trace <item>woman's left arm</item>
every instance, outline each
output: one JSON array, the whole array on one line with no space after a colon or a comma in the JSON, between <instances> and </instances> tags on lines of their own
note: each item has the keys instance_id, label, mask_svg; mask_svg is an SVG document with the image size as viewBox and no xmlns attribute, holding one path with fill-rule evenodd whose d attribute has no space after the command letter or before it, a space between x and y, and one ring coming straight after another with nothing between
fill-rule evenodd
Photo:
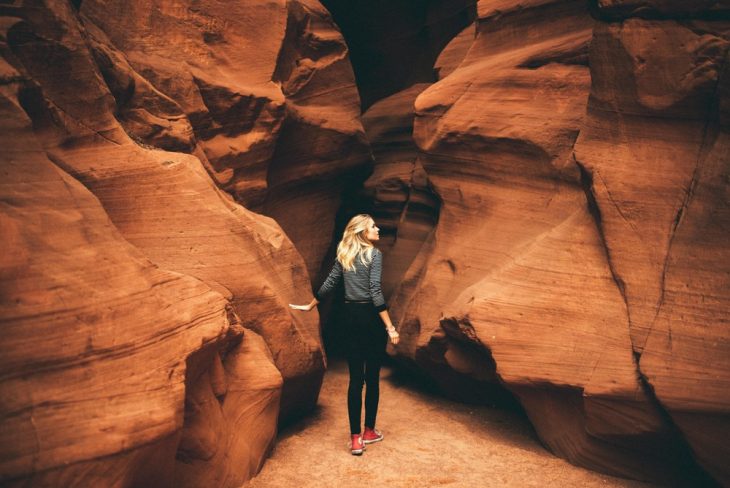
<instances>
[{"instance_id":1,"label":"woman's left arm","mask_svg":"<svg viewBox=\"0 0 730 488\"><path fill-rule=\"evenodd\" d=\"M399 335L394 326L388 313L381 287L382 265L382 253L376 249L373 255L370 270L369 284L371 297L373 304L378 312L381 319L385 325L388 334L391 341L394 345L398 343L399 339Z\"/></svg>"},{"instance_id":2,"label":"woman's left arm","mask_svg":"<svg viewBox=\"0 0 730 488\"><path fill-rule=\"evenodd\" d=\"M387 309L386 309L379 312L379 316L384 323L388 334L392 344L397 345L399 341L399 335L394 326L389 316Z\"/></svg>"}]
</instances>

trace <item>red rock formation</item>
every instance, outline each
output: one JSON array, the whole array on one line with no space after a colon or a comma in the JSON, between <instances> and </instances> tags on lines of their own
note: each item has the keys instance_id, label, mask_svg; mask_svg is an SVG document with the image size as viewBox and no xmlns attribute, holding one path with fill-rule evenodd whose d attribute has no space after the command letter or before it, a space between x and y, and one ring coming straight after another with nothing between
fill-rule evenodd
<instances>
[{"instance_id":1,"label":"red rock formation","mask_svg":"<svg viewBox=\"0 0 730 488\"><path fill-rule=\"evenodd\" d=\"M0 256L0 306L4 353L0 362L0 482L7 485L236 486L256 473L271 445L280 409L284 419L309 410L316 402L325 363L316 315L289 314L286 303L306 300L329 243L341 196L368 176L372 152L376 167L364 185L384 232L387 269L383 284L403 338L395 353L433 376L447 391L466 400L489 401L509 390L524 407L542 440L553 452L583 466L625 476L669 482L705 481L693 459L722 484L730 484L725 443L730 424L728 200L728 6L723 1L623 0L496 0L479 3L477 23L440 48L473 18L470 1L376 4L367 25L389 10L418 12L410 19L392 16L364 51L383 55L356 65L375 67L363 80L364 132L346 45L328 13L314 0L231 2L212 0L176 5L156 0L119 2L49 0L3 6L0 45L0 165L0 214L4 251ZM345 3L327 1L336 11Z\"/></svg>"},{"instance_id":2,"label":"red rock formation","mask_svg":"<svg viewBox=\"0 0 730 488\"><path fill-rule=\"evenodd\" d=\"M593 120L583 121L591 77L587 65L594 24L584 2L549 1L515 2L480 2L477 35L466 56L456 69L417 97L414 139L423 154L418 158L442 204L435 232L424 244L395 295L393 311L401 325L402 342L396 353L417 363L455 394L490 389L496 378L519 398L542 440L555 452L580 465L625 476L666 481L695 473L680 440L642 384L634 357L635 328L627 309L604 233L589 210L590 170L582 174L572 152L578 133ZM591 51L591 65L610 71L616 64L616 54L601 50L600 24ZM643 167L648 175L635 179L635 171L622 173L621 180L630 186L650 182L649 175L665 176L659 169ZM624 70L608 83L593 79L593 95L601 86L613 93L624 93L619 81L629 76ZM626 229L615 234L628 255L633 243L625 243ZM616 148L605 144L606 153L617 154ZM618 171L615 163L607 162L605 167ZM616 128L606 134L624 134ZM630 267L643 257L635 255ZM659 192L658 199L673 198Z\"/></svg>"},{"instance_id":3,"label":"red rock formation","mask_svg":"<svg viewBox=\"0 0 730 488\"><path fill-rule=\"evenodd\" d=\"M226 298L194 277L160 269L121 236L96 198L76 180L50 162L34 136L30 121L16 101L35 88L18 72L2 60L3 87L0 96L0 144L3 148L0 221L5 249L0 260L0 322L2 326L0 372L0 439L0 481L5 486L173 486L176 454L182 446L183 415L189 417L191 392L184 387L196 369L188 363L197 357L199 366L220 365L219 353L226 355L226 372L218 372L227 389L224 406L238 407L228 419L208 418L209 425L183 437L197 443L214 428L252 447L235 460L258 463L274 438L281 379L254 332L244 334ZM238 463L227 463L237 471L234 486L252 474L235 467ZM242 399L237 386L242 376L249 378ZM239 365L244 361L258 363L255 371ZM241 435L245 428L257 436Z\"/></svg>"},{"instance_id":4,"label":"red rock formation","mask_svg":"<svg viewBox=\"0 0 730 488\"><path fill-rule=\"evenodd\" d=\"M146 0L106 2L88 1L81 3L82 17L103 75L114 96L119 117L127 132L147 144L165 149L190 152L199 158L220 187L251 209L262 211L276 219L305 259L310 275L316 276L332 236L333 217L340 204L342 187L358 168L367 169L370 158L359 117L359 101L345 44L326 11L316 0L300 0L269 2L227 2L214 0L188 5Z\"/></svg>"},{"instance_id":5,"label":"red rock formation","mask_svg":"<svg viewBox=\"0 0 730 488\"><path fill-rule=\"evenodd\" d=\"M14 273L3 286L13 298L4 304L3 321L26 299L37 307L26 314L17 335L7 335L22 356L37 349L40 360L28 363L32 375L41 363L52 367L53 343L114 344L117 328L127 327L131 335L107 361L102 360L90 380L50 368L56 386L79 381L79 391L64 386L64 393L51 389L46 397L45 382L3 383L4 392L17 392L21 405L8 405L2 411L52 409L57 395L88 403L88 409L67 407L84 428L75 429L60 421L39 440L33 436L36 414L19 427L3 421L2 438L9 454L1 476L39 483L90 484L101 478L116 486L155 485L196 483L237 486L258 469L275 433L281 391L282 417L299 414L315 405L324 366L317 315L291 315L286 305L310 286L302 259L274 220L249 212L216 188L197 157L140 147L129 138L115 117L119 105L110 92L129 93L124 84L140 88L131 95L126 128L162 115L179 118L156 133L174 148L185 149L185 121L172 100L132 71L113 49L88 33L100 35L98 30L80 28L75 14L65 1L4 10L3 59L3 81L23 85L6 97L2 118L20 107L30 116L42 150L12 144L31 139L29 123L9 135L2 149L15 147L11 160L3 158L3 170L16 170L43 152L58 166L84 184L98 199L73 182L96 206L93 224L72 224L81 216L74 206L75 193L58 202L64 212L51 210L49 219L32 220L34 239L22 241L22 219L10 219L8 242L15 243L8 267L21 270L30 262L60 259L70 269L53 267L31 284L68 302L68 308L35 301L33 288L25 288ZM30 187L24 191L17 177L6 187L11 203L19 191L28 201L28 215L34 214L33 201L45 202L56 193ZM34 314L45 314L52 329L46 347L29 340ZM88 391L83 382L93 380L108 388L124 383L131 401L107 404L110 393L92 383ZM106 254L94 250L111 239L120 241L127 254ZM104 263L131 260L128 273ZM264 343L250 330L239 346L241 331L240 324L263 335ZM155 347L136 351L134 343L153 339ZM182 424L184 378L188 388L184 430ZM79 352L62 349L66 361L79 361ZM89 308L88 314L68 316L76 306ZM20 363L11 361L2 368L15 374ZM65 175L57 193L75 180ZM87 240L65 238L64 231L79 234ZM108 64L103 77L94 61ZM147 259L176 273L158 271ZM98 438L100 429L119 434ZM68 435L84 437L78 447ZM56 233L46 242L47 226ZM89 412L95 412L95 423L88 423ZM62 471L47 471L71 463Z\"/></svg>"},{"instance_id":6,"label":"red rock formation","mask_svg":"<svg viewBox=\"0 0 730 488\"><path fill-rule=\"evenodd\" d=\"M364 191L372 202L372 212L381 229L381 240L378 246L388 255L389 265L384 271L383 280L384 294L389 297L400 283L422 246L437 223L440 204L439 198L432 189L427 175L418 159L418 149L413 138L414 103L419 94L428 88L431 84L415 84L410 87L375 103L364 113L362 119L375 161L374 172L364 184ZM436 62L438 77L443 78L455 70L464 58L474 39L476 25L472 24L455 37L443 51Z\"/></svg>"},{"instance_id":7,"label":"red rock formation","mask_svg":"<svg viewBox=\"0 0 730 488\"><path fill-rule=\"evenodd\" d=\"M13 37L10 41L11 48L30 76L43 87L43 93L25 97L25 108L32 116L48 154L93 191L123 235L155 262L169 269L195 276L232 294L232 302L244 325L262 333L285 380L282 402L283 416L311 408L315 403L324 365L316 316L299 314L292 317L286 304L295 298L295 289L309 289L309 281L302 267L292 263L301 262L295 249L272 220L252 213L234 203L214 186L196 158L184 154L144 149L130 140L112 115L113 100L101 79L79 32L72 23L61 15L41 19L28 11L28 22L23 27L53 40L31 43ZM55 28L65 30L62 46L71 51L65 57L53 58L58 44L52 37ZM84 99L67 87L63 71L74 74L74 89L84 93ZM53 60L54 70L48 70L48 59Z\"/></svg>"},{"instance_id":8,"label":"red rock formation","mask_svg":"<svg viewBox=\"0 0 730 488\"><path fill-rule=\"evenodd\" d=\"M365 174L371 170L371 155L360 119L360 103L347 47L328 12L315 0L287 1L288 13L287 30L279 54L274 81L280 84L286 100L287 113L268 172L269 190L261 211L278 222L303 256L312 279L317 276L325 254L332 240L336 213L343 199L365 179Z\"/></svg>"},{"instance_id":9,"label":"red rock formation","mask_svg":"<svg viewBox=\"0 0 730 488\"><path fill-rule=\"evenodd\" d=\"M173 486L239 486L245 480L252 478L261 468L276 435L281 377L274 364L265 342L253 331L246 331L245 340L233 349L221 360L216 351L202 351L188 361L186 408L184 427L177 454Z\"/></svg>"},{"instance_id":10,"label":"red rock formation","mask_svg":"<svg viewBox=\"0 0 730 488\"><path fill-rule=\"evenodd\" d=\"M434 69L439 79L442 79L454 71L464 59L469 49L473 43L476 32L476 23L472 23L454 38L444 49L439 55L434 65Z\"/></svg>"},{"instance_id":11,"label":"red rock formation","mask_svg":"<svg viewBox=\"0 0 730 488\"><path fill-rule=\"evenodd\" d=\"M633 16L658 17L665 18L679 16L698 16L711 18L716 14L726 13L730 11L730 7L726 0L697 0L690 2L686 2L679 0L598 0L598 14L607 18L616 20Z\"/></svg>"},{"instance_id":12,"label":"red rock formation","mask_svg":"<svg viewBox=\"0 0 730 488\"><path fill-rule=\"evenodd\" d=\"M133 134L139 137L154 133L158 119L171 123L184 115L190 122L192 140L199 156L219 184L235 193L244 203L261 202L265 196L267 164L273 153L278 132L285 115L283 93L272 80L280 43L286 28L286 2L250 4L211 1L197 7L153 1L123 2L104 2L88 1L81 4L81 12L84 25L92 38L96 57L115 57L118 68L104 69L104 76L123 89L112 90L124 120L133 119L140 99L149 98L149 84L159 97L173 101L173 108L167 103L142 103L151 114L139 118L141 127ZM152 145L155 140L148 137L143 141ZM144 83L131 83L140 78Z\"/></svg>"},{"instance_id":13,"label":"red rock formation","mask_svg":"<svg viewBox=\"0 0 730 488\"><path fill-rule=\"evenodd\" d=\"M581 110L587 98L589 76L586 66L558 64L538 70L519 67L525 60L538 57L547 50L579 51L585 49L591 33L591 21L586 12L576 2L569 20L557 18L537 26L535 9L516 9L498 21L493 20L495 12L484 10L481 15L477 38L459 68L421 94L416 101L415 140L422 152L421 161L443 203L436 233L425 245L395 299L397 309L404 313L405 340L399 351L415 358L415 348L425 346L437 329L441 308L452 301L468 286L484 278L494 266L484 248L492 248L496 269L512 248L521 248L565 218L560 211L573 213L581 200L577 171L569 161L570 152L581 123ZM557 214L554 225L540 213L526 222L517 221L523 208ZM535 44L516 47L514 42L528 26L534 30ZM543 192L531 191L529 182L544 179ZM536 90L543 90L542 103L529 104ZM520 193L536 202L526 205L520 203ZM565 32L564 24L573 25L575 30ZM411 309L404 307L412 298ZM427 280L424 272L434 276ZM439 256L442 247L446 256ZM554 202L554 195L562 196Z\"/></svg>"},{"instance_id":14,"label":"red rock formation","mask_svg":"<svg viewBox=\"0 0 730 488\"><path fill-rule=\"evenodd\" d=\"M413 124L413 103L417 96L430 85L418 84L374 104L363 116L363 124L372 147L375 164L374 172L364 184L365 193L373 200L373 215L382 231L379 247L388 254L390 265L385 269L383 277L383 289L386 296L390 296L395 288L399 285L421 246L436 224L440 202L432 190L427 176L417 158L418 151L412 138Z\"/></svg>"},{"instance_id":15,"label":"red rock formation","mask_svg":"<svg viewBox=\"0 0 730 488\"><path fill-rule=\"evenodd\" d=\"M730 256L726 243L729 221L727 194L728 184L728 58L730 23L711 21L716 2L701 2L691 7L665 2L607 2L601 13L608 16L652 12L666 16L704 15L707 20L644 20L636 18L597 24L591 50L592 88L586 123L576 146L576 159L592 177L591 193L600 214L599 224L613 274L626 303L633 348L639 359L639 369L658 400L685 437L701 465L723 484L730 484L730 472L724 463L730 454L725 442L730 426L730 337L727 318L730 300L727 264Z\"/></svg>"}]
</instances>

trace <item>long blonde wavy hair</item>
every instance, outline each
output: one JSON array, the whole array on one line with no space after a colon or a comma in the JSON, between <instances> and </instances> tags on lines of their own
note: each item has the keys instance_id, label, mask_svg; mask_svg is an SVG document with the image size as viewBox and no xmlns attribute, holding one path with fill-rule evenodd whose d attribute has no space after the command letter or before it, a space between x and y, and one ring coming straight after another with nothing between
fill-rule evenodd
<instances>
[{"instance_id":1,"label":"long blonde wavy hair","mask_svg":"<svg viewBox=\"0 0 730 488\"><path fill-rule=\"evenodd\" d=\"M343 232L343 236L337 247L337 259L346 271L355 271L355 259L359 256L362 263L367 265L371 262L374 246L367 238L365 234L370 225L373 220L371 216L366 214L360 214L351 218Z\"/></svg>"}]
</instances>

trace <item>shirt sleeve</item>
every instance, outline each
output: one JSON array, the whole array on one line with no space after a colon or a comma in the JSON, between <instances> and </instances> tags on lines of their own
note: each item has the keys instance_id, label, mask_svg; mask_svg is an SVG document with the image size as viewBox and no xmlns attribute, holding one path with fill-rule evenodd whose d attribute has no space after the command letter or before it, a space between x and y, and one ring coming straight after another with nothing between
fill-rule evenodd
<instances>
[{"instance_id":1,"label":"shirt sleeve","mask_svg":"<svg viewBox=\"0 0 730 488\"><path fill-rule=\"evenodd\" d=\"M329 294L337 285L342 277L342 266L339 261L336 260L328 276L315 295L318 301L321 301L323 297Z\"/></svg>"},{"instance_id":2,"label":"shirt sleeve","mask_svg":"<svg viewBox=\"0 0 730 488\"><path fill-rule=\"evenodd\" d=\"M382 253L376 249L373 252L370 269L369 284L370 296L373 304L378 312L388 309L381 289L382 263Z\"/></svg>"}]
</instances>

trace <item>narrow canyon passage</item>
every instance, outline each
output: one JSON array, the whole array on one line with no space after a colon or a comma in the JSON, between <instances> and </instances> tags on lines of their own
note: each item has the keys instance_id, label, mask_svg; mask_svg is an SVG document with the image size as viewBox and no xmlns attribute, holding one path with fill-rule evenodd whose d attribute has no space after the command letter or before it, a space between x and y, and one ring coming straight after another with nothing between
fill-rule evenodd
<instances>
[{"instance_id":1,"label":"narrow canyon passage","mask_svg":"<svg viewBox=\"0 0 730 488\"><path fill-rule=\"evenodd\" d=\"M574 466L548 452L539 444L528 421L516 413L487 407L460 404L426 392L392 368L385 367L381 374L381 401L377 425L386 437L382 442L370 445L361 457L349 454L346 402L345 398L348 378L346 362L336 359L329 364L315 413L281 432L273 452L258 476L244 486L248 488L283 487L339 487L354 483L358 486L416 487L437 486L469 487L504 486L647 487L652 485L605 475Z\"/></svg>"}]
</instances>

